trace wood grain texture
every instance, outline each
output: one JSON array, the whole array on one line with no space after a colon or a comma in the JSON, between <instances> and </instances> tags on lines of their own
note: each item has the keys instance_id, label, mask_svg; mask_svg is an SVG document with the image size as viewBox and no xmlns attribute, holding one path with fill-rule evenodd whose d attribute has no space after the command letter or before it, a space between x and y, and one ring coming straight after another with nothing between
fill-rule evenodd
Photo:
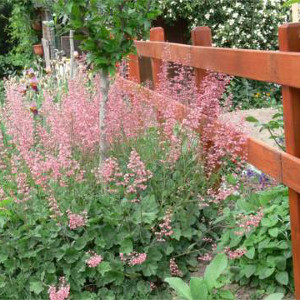
<instances>
[{"instance_id":1,"label":"wood grain texture","mask_svg":"<svg viewBox=\"0 0 300 300\"><path fill-rule=\"evenodd\" d=\"M295 298L300 300L300 193L297 189L298 182L300 182L300 177L299 168L296 167L296 163L300 157L300 89L292 88L290 84L286 84L282 88L285 130L286 144L286 149L287 153L294 156L293 161L288 161L284 155L283 158L283 177L285 181L290 186L289 193L291 228L292 241L293 261L294 278L295 286ZM282 25L279 29L279 45L281 51L300 52L300 23ZM293 75L300 76L296 71ZM290 72L295 72L291 68Z\"/></svg>"},{"instance_id":2,"label":"wood grain texture","mask_svg":"<svg viewBox=\"0 0 300 300\"><path fill-rule=\"evenodd\" d=\"M191 37L192 43L194 46L206 46L211 47L212 45L212 35L211 30L209 27L205 26L200 26L195 28L194 28L191 33ZM197 87L200 88L202 80L207 76L208 72L204 69L195 68L195 78Z\"/></svg>"},{"instance_id":3,"label":"wood grain texture","mask_svg":"<svg viewBox=\"0 0 300 300\"><path fill-rule=\"evenodd\" d=\"M154 89L157 88L157 87L159 83L159 75L161 71L162 65L162 61L161 59L153 58L151 60L152 71L153 83ZM150 41L157 41L164 42L165 40L165 36L164 29L161 27L155 27L150 30Z\"/></svg>"},{"instance_id":4,"label":"wood grain texture","mask_svg":"<svg viewBox=\"0 0 300 300\"><path fill-rule=\"evenodd\" d=\"M140 67L139 60L138 56L134 54L130 54L128 57L129 61L128 62L128 78L133 81L137 83L141 83Z\"/></svg>"},{"instance_id":5,"label":"wood grain texture","mask_svg":"<svg viewBox=\"0 0 300 300\"><path fill-rule=\"evenodd\" d=\"M247 150L248 154L248 161L249 163L278 181L278 182L282 182L282 171L281 156L282 152L270 146L265 143L253 138L248 138ZM300 184L299 189L300 191Z\"/></svg>"},{"instance_id":6,"label":"wood grain texture","mask_svg":"<svg viewBox=\"0 0 300 300\"><path fill-rule=\"evenodd\" d=\"M300 54L287 52L249 50L208 47L193 46L160 42L156 42L134 41L139 55L158 59L162 59L198 68L227 74L262 81L271 82L284 85L291 87L300 88L300 78L299 74L300 66Z\"/></svg>"}]
</instances>

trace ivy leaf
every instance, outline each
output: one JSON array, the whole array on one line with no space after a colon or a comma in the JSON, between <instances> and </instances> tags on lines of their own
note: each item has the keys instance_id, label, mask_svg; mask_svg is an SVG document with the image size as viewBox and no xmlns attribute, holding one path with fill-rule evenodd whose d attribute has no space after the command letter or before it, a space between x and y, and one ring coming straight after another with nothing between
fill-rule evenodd
<instances>
[{"instance_id":1,"label":"ivy leaf","mask_svg":"<svg viewBox=\"0 0 300 300\"><path fill-rule=\"evenodd\" d=\"M44 288L42 283L38 281L31 281L30 284L30 291L36 293L34 294L38 295L42 292Z\"/></svg>"}]
</instances>

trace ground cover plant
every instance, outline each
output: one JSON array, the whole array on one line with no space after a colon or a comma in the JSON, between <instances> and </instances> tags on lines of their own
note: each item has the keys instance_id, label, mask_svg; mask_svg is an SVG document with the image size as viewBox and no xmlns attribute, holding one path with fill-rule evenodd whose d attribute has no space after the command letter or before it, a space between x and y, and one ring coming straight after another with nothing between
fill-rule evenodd
<instances>
[{"instance_id":1,"label":"ground cover plant","mask_svg":"<svg viewBox=\"0 0 300 300\"><path fill-rule=\"evenodd\" d=\"M288 197L287 189L279 186L266 191L262 191L258 193L252 194L248 197L239 199L236 204L237 208L233 212L228 210L223 213L227 216L228 221L231 225L231 229L223 233L219 246L221 248L235 248L243 249L244 253L241 257L231 261L231 269L234 280L243 285L247 284L257 289L257 293L270 293L279 292L284 293L293 291L293 282L290 225Z\"/></svg>"},{"instance_id":2,"label":"ground cover plant","mask_svg":"<svg viewBox=\"0 0 300 300\"><path fill-rule=\"evenodd\" d=\"M171 276L189 277L189 273L196 270L200 259L213 246L206 240L212 236L215 240L221 233L221 226L211 224L226 204L229 195L235 192L236 186L228 182L228 174L242 172L243 157L241 151L244 138L241 132L231 130L230 136L224 129L218 129L219 135L212 136L213 124L221 110L218 99L223 93L229 79L225 76L210 74L205 83L205 93L194 94L186 88L184 103L190 103L191 110L182 126L176 122L172 103L160 110L160 117L157 122L158 111L137 93L125 92L120 81L116 80L109 95L107 118L107 135L110 146L108 158L100 168L98 151L100 134L98 108L100 100L98 78L90 77L83 67L75 80L56 82L51 74L39 79L36 72L30 68L20 80L15 78L5 83L6 97L1 110L1 189L0 242L1 296L6 298L59 299L114 299L169 298L164 279ZM177 95L179 81L175 81L165 88L165 96ZM192 130L201 125L203 130L200 136ZM187 70L187 76L193 81L192 70ZM188 91L193 97L188 102Z\"/></svg>"}]
</instances>

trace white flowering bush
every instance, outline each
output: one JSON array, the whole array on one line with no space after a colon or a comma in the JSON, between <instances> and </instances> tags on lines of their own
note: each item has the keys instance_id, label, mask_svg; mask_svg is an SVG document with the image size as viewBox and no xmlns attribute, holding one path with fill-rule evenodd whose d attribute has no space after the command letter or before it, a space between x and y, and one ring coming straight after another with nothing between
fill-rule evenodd
<instances>
[{"instance_id":1,"label":"white flowering bush","mask_svg":"<svg viewBox=\"0 0 300 300\"><path fill-rule=\"evenodd\" d=\"M249 1L241 0L220 0L216 1L210 0L159 0L163 12L163 17L166 21L171 23L179 19L187 20L189 25L189 31L198 26L209 26L212 30L213 40L214 46L235 48L254 49L273 50L278 49L278 26L289 20L289 9L283 7L284 0L253 0ZM274 85L240 78L235 78L231 83L227 93L233 95L233 107L238 107L242 109L268 107L281 101L280 98L281 93L278 87Z\"/></svg>"},{"instance_id":2,"label":"white flowering bush","mask_svg":"<svg viewBox=\"0 0 300 300\"><path fill-rule=\"evenodd\" d=\"M205 0L160 0L161 8L164 12L164 18L169 21L173 21L178 18L182 18L188 20L191 29L196 26L209 26L213 31L213 39L216 46L259 49L276 49L278 44L277 41L277 29L279 25L287 21L289 16L288 9L282 8L283 0L251 0L253 1L238 0L234 1L230 0L221 0L217 1Z\"/></svg>"}]
</instances>

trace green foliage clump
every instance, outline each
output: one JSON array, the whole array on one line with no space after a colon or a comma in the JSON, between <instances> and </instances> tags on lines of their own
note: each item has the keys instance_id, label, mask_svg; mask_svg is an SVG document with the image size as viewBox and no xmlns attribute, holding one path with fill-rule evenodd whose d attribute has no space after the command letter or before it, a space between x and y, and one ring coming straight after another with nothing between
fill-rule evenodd
<instances>
[{"instance_id":1,"label":"green foliage clump","mask_svg":"<svg viewBox=\"0 0 300 300\"><path fill-rule=\"evenodd\" d=\"M233 280L243 285L248 285L264 292L270 293L279 292L284 293L293 291L292 257L291 246L291 235L288 196L287 188L279 187L273 189L254 194L247 198L238 200L235 210L227 211L227 218L229 229L223 233L219 247L240 248L245 248L247 252L239 259L232 260L230 265L232 272ZM237 225L241 215L250 217L255 214L260 208L263 212L263 217L257 227L252 225L243 235L236 234L243 229Z\"/></svg>"},{"instance_id":2,"label":"green foliage clump","mask_svg":"<svg viewBox=\"0 0 300 300\"><path fill-rule=\"evenodd\" d=\"M46 190L33 185L31 191L31 198L27 202L16 204L10 197L0 203L6 206L0 212L0 298L18 299L23 298L46 299L49 285L57 284L60 277L64 276L71 287L72 299L161 299L169 299L169 295L164 289L164 279L171 276L170 267L170 259L174 259L182 276L189 276L190 272L197 270L198 262L197 257L204 253L206 246L203 237L213 235L217 238L219 226L215 224L212 232L211 220L215 219L222 204L213 204L208 207L199 208L198 194L202 194L218 180L217 175L210 183L204 175L203 166L196 155L195 148L188 147L186 143L182 143L182 154L173 170L162 163L168 150L168 144L162 145L159 134L154 128L148 134L130 142L114 147L110 154L116 157L122 172L130 172L127 167L129 155L134 148L139 154L146 167L154 175L149 180L147 189L138 193L138 204L126 195L124 187L113 182L103 185L97 183L97 179L91 169L95 164L91 161L85 161L86 171L85 181L80 183L70 177L67 189L51 182L51 188ZM74 229L69 228L67 214L53 219L47 206L51 195L49 189L58 202L63 213L68 209L76 213L86 210L88 217L86 226ZM173 232L171 236L165 236L165 242L159 241L155 232L159 232L167 212L171 212L171 226ZM147 257L145 262L135 265L130 265L120 259L120 252L127 256L134 252L145 253ZM89 267L86 262L90 255L89 250L102 256L103 260L96 268ZM5 181L8 169L0 175L1 186L5 189L14 189L14 183ZM159 288L151 292L150 283Z\"/></svg>"},{"instance_id":3,"label":"green foliage clump","mask_svg":"<svg viewBox=\"0 0 300 300\"><path fill-rule=\"evenodd\" d=\"M67 17L70 28L76 30L77 36L82 41L81 45L83 50L87 51L90 60L93 64L94 68L114 72L116 63L121 61L123 57L125 57L134 50L133 41L136 38L142 38L147 35L153 19L159 14L156 1L148 0L137 0L133 1L113 0L98 1L82 0L72 0L67 2L59 0L54 7L55 11L63 17Z\"/></svg>"}]
</instances>

